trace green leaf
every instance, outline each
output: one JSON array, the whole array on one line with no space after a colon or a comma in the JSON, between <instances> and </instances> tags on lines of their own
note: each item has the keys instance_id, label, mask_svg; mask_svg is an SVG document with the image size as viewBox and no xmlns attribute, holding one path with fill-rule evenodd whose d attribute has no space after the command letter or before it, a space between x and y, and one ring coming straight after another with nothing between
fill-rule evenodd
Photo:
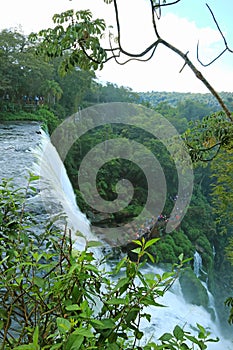
<instances>
[{"instance_id":1,"label":"green leaf","mask_svg":"<svg viewBox=\"0 0 233 350\"><path fill-rule=\"evenodd\" d=\"M40 179L40 177L36 175L32 175L31 173L30 178L29 180L32 181L36 181Z\"/></svg>"},{"instance_id":2,"label":"green leaf","mask_svg":"<svg viewBox=\"0 0 233 350\"><path fill-rule=\"evenodd\" d=\"M143 337L144 333L141 331L137 330L134 332L136 339L140 339L139 340Z\"/></svg>"},{"instance_id":3,"label":"green leaf","mask_svg":"<svg viewBox=\"0 0 233 350\"><path fill-rule=\"evenodd\" d=\"M103 243L99 241L88 241L86 246L87 248L98 247L103 246Z\"/></svg>"},{"instance_id":4,"label":"green leaf","mask_svg":"<svg viewBox=\"0 0 233 350\"><path fill-rule=\"evenodd\" d=\"M155 263L155 259L154 258L150 253L146 252L145 252L147 256L148 256L152 263Z\"/></svg>"},{"instance_id":5,"label":"green leaf","mask_svg":"<svg viewBox=\"0 0 233 350\"><path fill-rule=\"evenodd\" d=\"M79 328L75 330L72 334L76 334L80 335L84 337L90 338L94 337L94 334L88 329L83 328Z\"/></svg>"},{"instance_id":6,"label":"green leaf","mask_svg":"<svg viewBox=\"0 0 233 350\"><path fill-rule=\"evenodd\" d=\"M135 320L140 310L139 306L138 308L134 307L136 308L132 308L128 313L125 318L126 323L130 323Z\"/></svg>"},{"instance_id":7,"label":"green leaf","mask_svg":"<svg viewBox=\"0 0 233 350\"><path fill-rule=\"evenodd\" d=\"M97 320L91 320L92 323L94 328L99 329L113 329L115 326L115 324L113 320L109 319L102 319L101 321Z\"/></svg>"},{"instance_id":8,"label":"green leaf","mask_svg":"<svg viewBox=\"0 0 233 350\"><path fill-rule=\"evenodd\" d=\"M113 294L114 293L119 290L122 289L124 289L121 293L125 291L125 289L121 287L124 287L127 288L129 284L130 280L128 277L124 277L120 279L117 283L113 290Z\"/></svg>"},{"instance_id":9,"label":"green leaf","mask_svg":"<svg viewBox=\"0 0 233 350\"><path fill-rule=\"evenodd\" d=\"M50 350L55 350L60 349L63 345L61 342L60 344L56 344L51 347Z\"/></svg>"},{"instance_id":10,"label":"green leaf","mask_svg":"<svg viewBox=\"0 0 233 350\"><path fill-rule=\"evenodd\" d=\"M120 271L120 269L124 267L126 262L126 258L123 258L116 266L113 271L113 272L111 273L116 274Z\"/></svg>"},{"instance_id":11,"label":"green leaf","mask_svg":"<svg viewBox=\"0 0 233 350\"><path fill-rule=\"evenodd\" d=\"M177 340L183 340L184 336L184 332L182 328L177 325L176 325L173 332L174 335Z\"/></svg>"},{"instance_id":12,"label":"green leaf","mask_svg":"<svg viewBox=\"0 0 233 350\"><path fill-rule=\"evenodd\" d=\"M84 340L84 336L79 336L73 333L68 337L67 342L65 345L64 349L69 350L76 350L76 349L78 350L81 346L82 345Z\"/></svg>"},{"instance_id":13,"label":"green leaf","mask_svg":"<svg viewBox=\"0 0 233 350\"><path fill-rule=\"evenodd\" d=\"M205 339L207 335L206 332L205 328L199 324L197 324L197 326L199 330L199 334L198 335L200 339Z\"/></svg>"},{"instance_id":14,"label":"green leaf","mask_svg":"<svg viewBox=\"0 0 233 350\"><path fill-rule=\"evenodd\" d=\"M45 283L44 279L37 276L36 277L35 275L34 280L35 285L36 285L40 288L44 288Z\"/></svg>"},{"instance_id":15,"label":"green leaf","mask_svg":"<svg viewBox=\"0 0 233 350\"><path fill-rule=\"evenodd\" d=\"M140 246L142 246L142 242L139 240L132 240L132 242Z\"/></svg>"},{"instance_id":16,"label":"green leaf","mask_svg":"<svg viewBox=\"0 0 233 350\"><path fill-rule=\"evenodd\" d=\"M213 338L207 339L206 342L219 342L220 339L218 337L214 339Z\"/></svg>"},{"instance_id":17,"label":"green leaf","mask_svg":"<svg viewBox=\"0 0 233 350\"><path fill-rule=\"evenodd\" d=\"M39 332L39 328L37 325L36 327L33 334L33 345L36 346L38 345Z\"/></svg>"},{"instance_id":18,"label":"green leaf","mask_svg":"<svg viewBox=\"0 0 233 350\"><path fill-rule=\"evenodd\" d=\"M146 249L157 242L158 240L159 242L160 238L156 238L152 239L146 242L145 246L145 250Z\"/></svg>"},{"instance_id":19,"label":"green leaf","mask_svg":"<svg viewBox=\"0 0 233 350\"><path fill-rule=\"evenodd\" d=\"M67 311L74 311L81 310L80 306L76 304L72 304L74 305L68 305L66 308Z\"/></svg>"},{"instance_id":20,"label":"green leaf","mask_svg":"<svg viewBox=\"0 0 233 350\"><path fill-rule=\"evenodd\" d=\"M107 304L116 305L126 305L128 302L127 298L112 298L106 302Z\"/></svg>"},{"instance_id":21,"label":"green leaf","mask_svg":"<svg viewBox=\"0 0 233 350\"><path fill-rule=\"evenodd\" d=\"M172 334L168 333L164 333L159 339L159 340L164 341L169 341L173 338Z\"/></svg>"},{"instance_id":22,"label":"green leaf","mask_svg":"<svg viewBox=\"0 0 233 350\"><path fill-rule=\"evenodd\" d=\"M174 272L173 271L171 272L164 272L161 277L161 281L167 280L168 279L174 276Z\"/></svg>"},{"instance_id":23,"label":"green leaf","mask_svg":"<svg viewBox=\"0 0 233 350\"><path fill-rule=\"evenodd\" d=\"M132 250L131 251L138 254L141 252L141 248L136 248Z\"/></svg>"},{"instance_id":24,"label":"green leaf","mask_svg":"<svg viewBox=\"0 0 233 350\"><path fill-rule=\"evenodd\" d=\"M115 343L111 343L109 344L108 345L108 350L119 350L120 349L118 345Z\"/></svg>"},{"instance_id":25,"label":"green leaf","mask_svg":"<svg viewBox=\"0 0 233 350\"><path fill-rule=\"evenodd\" d=\"M31 343L26 345L21 345L17 347L14 348L14 350L39 350L39 348Z\"/></svg>"},{"instance_id":26,"label":"green leaf","mask_svg":"<svg viewBox=\"0 0 233 350\"><path fill-rule=\"evenodd\" d=\"M200 344L200 340L199 340L193 336L187 335L189 334L186 334L186 338L192 342L193 343L199 345Z\"/></svg>"},{"instance_id":27,"label":"green leaf","mask_svg":"<svg viewBox=\"0 0 233 350\"><path fill-rule=\"evenodd\" d=\"M158 307L167 307L164 305L160 304L156 302L155 301L153 297L148 295L149 296L146 296L142 298L141 297L141 302L142 304L147 306L152 305Z\"/></svg>"},{"instance_id":28,"label":"green leaf","mask_svg":"<svg viewBox=\"0 0 233 350\"><path fill-rule=\"evenodd\" d=\"M71 325L69 321L66 319L58 317L56 320L59 331L63 334L64 334L70 330L71 329Z\"/></svg>"},{"instance_id":29,"label":"green leaf","mask_svg":"<svg viewBox=\"0 0 233 350\"><path fill-rule=\"evenodd\" d=\"M184 254L182 252L178 257L179 261L182 262L183 260Z\"/></svg>"}]
</instances>

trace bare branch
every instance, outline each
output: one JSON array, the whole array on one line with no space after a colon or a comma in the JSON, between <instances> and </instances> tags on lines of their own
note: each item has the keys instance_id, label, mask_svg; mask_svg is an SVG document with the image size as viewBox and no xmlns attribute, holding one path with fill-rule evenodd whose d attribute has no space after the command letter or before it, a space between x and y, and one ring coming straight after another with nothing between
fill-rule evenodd
<instances>
[{"instance_id":1,"label":"bare branch","mask_svg":"<svg viewBox=\"0 0 233 350\"><path fill-rule=\"evenodd\" d=\"M114 55L113 57L117 64L122 65L124 65L131 61L134 61L145 62L150 60L154 54L157 47L157 45L155 45L152 51L152 52L149 57L144 59L142 58L133 58L135 57L130 58L127 60L123 62L118 61L117 58L118 57L120 57L120 55L118 56Z\"/></svg>"},{"instance_id":2,"label":"bare branch","mask_svg":"<svg viewBox=\"0 0 233 350\"><path fill-rule=\"evenodd\" d=\"M154 30L157 37L158 38L160 38L160 36L157 30L157 27L154 14L156 14L158 20L159 18L160 20L161 14L161 10L160 8L160 12L158 17L157 12L155 9L153 4L153 0L150 0L152 12L152 21Z\"/></svg>"},{"instance_id":3,"label":"bare branch","mask_svg":"<svg viewBox=\"0 0 233 350\"><path fill-rule=\"evenodd\" d=\"M199 42L198 40L197 47L197 59L200 64L205 67L210 66L212 64L222 56L228 49L226 48L217 56L211 61L209 63L205 64L200 60L199 55Z\"/></svg>"},{"instance_id":4,"label":"bare branch","mask_svg":"<svg viewBox=\"0 0 233 350\"><path fill-rule=\"evenodd\" d=\"M194 65L187 56L188 53L184 54L183 52L167 42L161 38L158 32L154 16L154 10L155 6L152 0L150 0L153 15L152 16L152 21L156 36L157 36L157 40L146 48L145 50L139 53L132 53L128 52L122 48L121 43L121 36L119 16L117 4L117 0L114 0L115 13L116 17L117 28L119 44L119 48L120 52L132 59L127 60L124 64L130 61L128 60L141 58L145 55L152 50L152 54L150 56L151 59L155 52L155 51L159 44L161 44L165 46L180 56L185 62L183 66L180 71L182 71L187 64L198 79L202 81L202 82L211 93L217 100L229 119L233 122L233 117L231 113L220 96L202 74ZM175 1L169 4L163 4L166 5L171 5L179 2L180 1ZM223 36L225 44L226 42L224 36ZM220 57L224 53L221 53ZM216 19L214 18L214 19L216 23ZM219 31L220 29L218 25ZM164 5L159 5L162 6Z\"/></svg>"},{"instance_id":5,"label":"bare branch","mask_svg":"<svg viewBox=\"0 0 233 350\"><path fill-rule=\"evenodd\" d=\"M180 74L182 72L186 65L186 62L185 62L179 72ZM189 52L188 50L185 55L187 58L187 56Z\"/></svg>"},{"instance_id":6,"label":"bare branch","mask_svg":"<svg viewBox=\"0 0 233 350\"><path fill-rule=\"evenodd\" d=\"M229 52L233 53L233 50L230 49L225 38L225 37L222 32L214 15L212 10L211 9L207 3L206 5L208 8L217 27L223 39L224 43L226 47Z\"/></svg>"},{"instance_id":7,"label":"bare branch","mask_svg":"<svg viewBox=\"0 0 233 350\"><path fill-rule=\"evenodd\" d=\"M113 59L115 60L117 64L124 65L132 60L145 62L150 60L155 54L156 50L160 44L166 47L175 53L183 59L184 63L180 71L181 73L186 66L187 66L191 69L197 78L204 84L211 94L215 97L228 118L233 124L233 116L229 110L221 97L188 57L188 53L183 52L165 40L163 40L158 31L156 18L160 17L161 11L157 17L156 9L161 10L161 7L174 5L180 2L182 0L177 0L169 2L165 1L161 4L161 0L156 1L150 0L151 12L151 23L152 23L155 35L155 40L141 52L130 52L122 46L121 37L121 29L118 8L118 4L117 0L108 1L113 3L114 8L118 42L118 47L113 48L110 35L109 38L109 48L105 49L100 46L99 38L97 41L93 41L90 46L85 45L85 41L79 40L78 42L79 46L78 50L82 50L82 52L90 62L94 63L94 69L100 68L101 69L105 63ZM204 66L207 66L211 64L221 57L226 51L233 53L230 49L213 13L209 6L207 5L208 8L218 29L218 30L221 35L225 45L225 49L220 54L207 64L201 63L199 56L199 42L197 45L197 60ZM51 40L49 34L45 33L40 34L45 36L45 43L49 45L47 37ZM55 56L61 53L60 51L51 54ZM67 49L63 44L63 52ZM120 56L124 61L120 63ZM74 47L74 51L78 48ZM96 34L94 30L94 35Z\"/></svg>"},{"instance_id":8,"label":"bare branch","mask_svg":"<svg viewBox=\"0 0 233 350\"><path fill-rule=\"evenodd\" d=\"M182 0L177 0L169 3L165 2L162 4L161 5L161 0L159 0L159 3L152 6L157 7L161 7L170 6L175 4L181 1Z\"/></svg>"},{"instance_id":9,"label":"bare branch","mask_svg":"<svg viewBox=\"0 0 233 350\"><path fill-rule=\"evenodd\" d=\"M205 67L209 66L216 61L227 51L228 51L231 53L233 53L233 50L230 49L227 42L225 37L217 21L213 12L208 4L206 4L207 7L210 12L216 26L223 40L225 47L225 49L218 55L212 60L208 63L204 64L200 59L199 56L199 42L198 40L197 47L197 59L200 64Z\"/></svg>"},{"instance_id":10,"label":"bare branch","mask_svg":"<svg viewBox=\"0 0 233 350\"><path fill-rule=\"evenodd\" d=\"M194 65L189 59L187 56L187 54L185 54L181 51L169 43L164 40L161 39L161 43L180 56L190 68L198 79L202 81L202 82L211 93L218 101L220 105L230 120L233 122L233 117L231 113L225 104L222 99L216 91L206 79L202 74Z\"/></svg>"}]
</instances>

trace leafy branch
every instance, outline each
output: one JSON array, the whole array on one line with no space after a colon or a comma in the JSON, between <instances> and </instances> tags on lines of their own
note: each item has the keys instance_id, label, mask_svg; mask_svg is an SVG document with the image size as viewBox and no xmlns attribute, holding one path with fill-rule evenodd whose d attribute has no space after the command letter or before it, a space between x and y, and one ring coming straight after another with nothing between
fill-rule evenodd
<instances>
[{"instance_id":1,"label":"leafy branch","mask_svg":"<svg viewBox=\"0 0 233 350\"><path fill-rule=\"evenodd\" d=\"M161 16L161 11L164 6L173 6L182 0L172 1L161 1L149 0L151 8L151 19L154 31L156 36L156 40L146 47L143 51L134 53L129 51L122 46L122 35L117 0L105 0L105 2L114 6L116 25L116 34L115 38L112 33L109 33L109 48L104 48L101 43L106 31L106 25L103 19L92 20L92 13L88 10L75 12L71 10L58 14L54 15L53 19L57 26L53 29L42 30L37 34L32 34L31 39L36 43L40 43L37 51L50 57L65 56L61 68L61 70L64 74L75 66L85 69L102 69L104 64L113 59L118 64L123 65L132 60L142 61L144 62L150 60L155 56L157 48L162 45L175 53L183 59L184 63L180 73L186 65L190 68L195 75L206 87L217 100L223 110L232 123L233 117L223 100L213 87L188 57L188 53L183 52L162 38L158 30L157 23ZM232 53L213 13L208 5L207 5L219 32L223 39L225 47L222 53L215 58L209 65L218 59L227 51ZM196 49L199 62L199 44ZM119 61L122 56L124 61ZM112 42L114 37L114 45Z\"/></svg>"}]
</instances>

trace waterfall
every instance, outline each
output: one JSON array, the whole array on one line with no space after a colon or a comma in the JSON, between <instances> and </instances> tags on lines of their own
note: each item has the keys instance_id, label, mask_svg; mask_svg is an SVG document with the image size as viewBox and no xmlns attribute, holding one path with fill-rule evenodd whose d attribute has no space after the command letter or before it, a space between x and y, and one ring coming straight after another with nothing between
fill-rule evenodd
<instances>
[{"instance_id":1,"label":"waterfall","mask_svg":"<svg viewBox=\"0 0 233 350\"><path fill-rule=\"evenodd\" d=\"M202 269L202 258L200 254L196 251L195 250L194 257L194 272L197 278L201 277L200 276L200 272L202 272L206 274L207 276L206 281L201 281L202 284L206 290L208 297L208 306L210 310L212 310L216 324L218 324L218 317L215 306L214 298L211 292L209 291L208 286L208 276Z\"/></svg>"},{"instance_id":2,"label":"waterfall","mask_svg":"<svg viewBox=\"0 0 233 350\"><path fill-rule=\"evenodd\" d=\"M93 240L97 240L97 237L91 232L90 223L86 216L82 213L76 203L75 194L63 163L60 158L55 148L52 144L48 135L41 129L41 141L39 147L36 148L34 152L38 161L34 163L34 172L40 176L38 187L40 192L39 195L48 214L49 213L51 218L56 217L59 217L64 226L64 220L67 224L68 228L70 228L72 233L72 237L75 242L75 247L78 249L83 250L87 241Z\"/></svg>"},{"instance_id":3,"label":"waterfall","mask_svg":"<svg viewBox=\"0 0 233 350\"><path fill-rule=\"evenodd\" d=\"M194 257L194 272L197 277L201 276L200 275L201 269L202 271L202 258L200 254L196 251L195 250Z\"/></svg>"},{"instance_id":4,"label":"waterfall","mask_svg":"<svg viewBox=\"0 0 233 350\"><path fill-rule=\"evenodd\" d=\"M208 343L208 350L218 350L222 349L227 350L232 350L233 347L232 342L224 339L221 334L218 323L213 321L210 313L205 309L203 307L187 303L184 298L182 292L181 287L177 279L172 287L172 288L165 293L164 297L158 298L156 301L166 306L160 308L151 306L145 309L151 314L151 323L143 320L141 328L145 333L145 340L149 340L152 336L152 339L157 340L160 336L166 332L172 332L176 324L193 334L198 333L196 325L198 323L211 332L212 338L219 337L220 341L217 343ZM150 273L151 271L162 274L163 270L153 266L149 265L144 267L144 273Z\"/></svg>"},{"instance_id":5,"label":"waterfall","mask_svg":"<svg viewBox=\"0 0 233 350\"><path fill-rule=\"evenodd\" d=\"M213 256L214 258L216 254L216 250L214 244L212 249L213 251Z\"/></svg>"},{"instance_id":6,"label":"waterfall","mask_svg":"<svg viewBox=\"0 0 233 350\"><path fill-rule=\"evenodd\" d=\"M40 124L36 122L4 122L0 124L0 179L4 178L8 179L12 178L13 184L18 187L25 187L28 181L29 171L40 176L40 180L35 184L38 192L37 195L28 199L27 203L28 209L33 211L40 216L40 219L56 219L56 223L60 223L62 232L64 232L65 223L71 229L76 248L80 250L84 249L86 240L97 240L96 236L91 232L90 223L86 217L77 206L74 192L64 166L55 148L52 144L48 135L40 128ZM80 232L85 238L76 235L76 232Z\"/></svg>"},{"instance_id":7,"label":"waterfall","mask_svg":"<svg viewBox=\"0 0 233 350\"><path fill-rule=\"evenodd\" d=\"M73 236L76 240L79 248L83 248L83 242L80 237L75 236L75 231L81 231L84 236L89 240L97 239L90 229L90 224L85 215L81 213L76 204L74 193L63 164L60 159L48 136L41 130L39 123L27 123L19 122L14 124L4 123L0 124L0 178L14 177L15 183L20 186L24 184L28 170L32 170L40 175L39 191L35 199L40 200L45 207L45 213L51 218L58 216L63 219L64 215L73 231ZM222 337L217 323L213 321L209 312L202 307L195 305L189 304L184 300L178 279L169 291L166 292L164 297L157 300L160 303L167 306L162 308L154 307L149 307L145 310L151 314L151 322L143 321L140 328L145 332L144 342L151 337L156 340L165 332L172 332L176 324L179 325L192 333L196 330L195 326L197 322L210 331L212 337L218 336L221 339L219 343L208 343L208 350L218 350L220 349L229 350L233 348L232 343L226 340ZM194 271L198 277L202 268L202 260L199 253L195 251L194 260ZM162 271L156 265L145 265L143 273L147 273L154 272L162 274ZM39 215L43 216L44 212L41 211ZM212 304L213 299L209 298Z\"/></svg>"},{"instance_id":8,"label":"waterfall","mask_svg":"<svg viewBox=\"0 0 233 350\"><path fill-rule=\"evenodd\" d=\"M145 309L151 316L151 321L149 322L144 319L142 320L140 329L145 332L143 341L145 342L151 339L155 341L163 334L167 332L172 333L176 324L193 334L198 334L198 330L196 326L197 323L202 325L207 330L211 332L211 338L219 337L220 341L216 343L208 343L208 350L232 350L233 346L232 342L224 339L220 332L218 323L214 322L209 312L203 307L187 303L183 295L179 281L180 280L176 280L171 289L167 291L163 297L160 297L155 301L167 307L158 307L150 306ZM160 267L148 264L143 267L142 273L145 274L153 272L162 275L163 271Z\"/></svg>"}]
</instances>

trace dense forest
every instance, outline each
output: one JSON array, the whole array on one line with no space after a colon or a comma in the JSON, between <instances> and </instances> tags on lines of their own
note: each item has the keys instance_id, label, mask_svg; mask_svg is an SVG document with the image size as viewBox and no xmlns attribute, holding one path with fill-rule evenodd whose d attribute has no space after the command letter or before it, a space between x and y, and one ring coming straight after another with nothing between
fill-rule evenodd
<instances>
[{"instance_id":1,"label":"dense forest","mask_svg":"<svg viewBox=\"0 0 233 350\"><path fill-rule=\"evenodd\" d=\"M124 159L114 159L103 166L98 173L97 186L100 196L109 201L116 199L116 183L122 178L127 178L135 188L133 199L125 209L106 218L86 204L79 189L78 178L79 168L82 159L95 145L107 139L127 138L141 143L157 157L164 171L167 185L167 196L160 223L157 229L157 234L160 239L155 245L149 247L149 251L157 263L170 267L177 262L178 256L183 253L185 259L192 258L197 250L203 258L203 271L200 278L206 281L206 273L208 277L208 286L215 298L219 318L224 330L228 330L228 308L224 305L225 299L231 295L232 285L232 266L227 256L231 256L227 248L232 237L232 228L229 218L230 206L219 197L218 187L221 183L221 194L226 190L229 194L232 186L229 179L221 179L221 164L230 161L231 150L228 155L219 153L211 162L200 162L195 165L194 174L194 188L189 209L180 226L173 233L166 233L163 226L164 219L168 219L176 198L177 190L177 175L172 157L162 144L154 136L139 129L117 124L109 124L91 131L75 142L65 160L66 168L76 194L78 205L94 225L99 226L103 225L113 227L123 223L128 223L129 232L133 229L137 235L139 228L130 226L130 221L141 211L146 202L148 191L145 175L135 164ZM59 75L60 58L56 58L45 62L44 57L35 54L35 44L30 42L28 37L17 31L3 30L0 34L0 120L37 120L47 127L50 133L67 117L85 108L96 104L114 102L127 102L145 106L166 118L186 140L188 130L195 130L196 125L221 109L210 94L187 94L159 92L135 93L130 89L109 83L101 84L96 78L94 71L88 70L74 69L64 76ZM193 271L193 260L191 260L186 272L183 276L183 287L189 301L191 297L188 288L187 275L193 289L192 302L208 308L202 284L197 285L197 279ZM229 109L233 110L233 93L223 91L221 95ZM144 121L150 127L154 121L148 119ZM145 217L145 222L152 217ZM120 252L118 247L114 253Z\"/></svg>"}]
</instances>

